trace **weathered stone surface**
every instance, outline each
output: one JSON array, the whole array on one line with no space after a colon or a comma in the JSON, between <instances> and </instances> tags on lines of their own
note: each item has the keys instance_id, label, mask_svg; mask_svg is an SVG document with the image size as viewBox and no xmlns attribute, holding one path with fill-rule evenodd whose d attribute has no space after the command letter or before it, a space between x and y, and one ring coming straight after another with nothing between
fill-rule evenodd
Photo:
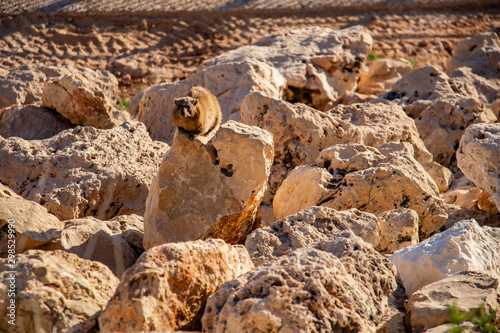
<instances>
[{"instance_id":1,"label":"weathered stone surface","mask_svg":"<svg viewBox=\"0 0 500 333\"><path fill-rule=\"evenodd\" d=\"M141 256L136 264L126 271L116 292L99 318L99 326L102 332L122 331L126 332L139 331L174 331L179 329L200 330L200 320L207 298L217 290L223 283L236 277L252 269L253 265L244 247L240 245L232 246L219 239L210 239L205 241L184 242L165 244L150 249Z\"/></svg>"},{"instance_id":2,"label":"weathered stone surface","mask_svg":"<svg viewBox=\"0 0 500 333\"><path fill-rule=\"evenodd\" d=\"M432 65L426 65L409 74L394 84L391 91L381 97L378 101L388 100L401 105L408 115L415 119L415 123L423 141L434 157L435 161L447 167L455 161L455 153L461 137L468 126L475 123L492 123L497 119L493 112L476 98L471 97L470 88L462 86Z\"/></svg>"},{"instance_id":3,"label":"weathered stone surface","mask_svg":"<svg viewBox=\"0 0 500 333\"><path fill-rule=\"evenodd\" d=\"M77 255L82 258L100 262L107 266L117 277L121 277L124 271L135 263L140 254L140 249L134 249L135 245L133 240L130 245L124 232L128 231L129 238L133 235L140 238L143 233L143 225L142 218L136 215L120 216L119 219L115 219L108 221L102 221L92 217L87 217L79 219L65 221L65 225L60 237L42 248L44 250L63 250Z\"/></svg>"},{"instance_id":4,"label":"weathered stone surface","mask_svg":"<svg viewBox=\"0 0 500 333\"><path fill-rule=\"evenodd\" d=\"M416 245L404 248L392 254L389 258L396 266L406 291L409 296L419 289L429 284L443 279L456 273L467 270L480 272L488 274L495 278L500 278L500 260L497 254L500 250L500 229L489 227L480 227L475 220L465 220L457 223L451 228L432 237Z\"/></svg>"},{"instance_id":5,"label":"weathered stone surface","mask_svg":"<svg viewBox=\"0 0 500 333\"><path fill-rule=\"evenodd\" d=\"M139 108L137 119L145 124L153 139L163 141L171 144L177 127L172 122L173 99L186 95L192 86L203 86L216 96L221 107L222 117L222 124L228 120L240 121L240 110L242 101L247 94L257 91L266 96L278 99L282 97L286 82L282 75L275 69L263 63L257 62L238 62L240 63L224 64L211 67L195 74L184 80L174 83L158 84L147 89L143 94L139 103Z\"/></svg>"},{"instance_id":6,"label":"weathered stone surface","mask_svg":"<svg viewBox=\"0 0 500 333\"><path fill-rule=\"evenodd\" d=\"M204 144L197 139L191 140L181 133L176 136L172 147L166 155L161 165L157 176L152 184L146 207L144 245L146 249L168 242L185 241L211 237L224 239L227 243L242 243L254 227L256 215L265 190L273 158L273 149L272 136L264 130L233 121L229 121L220 128L210 143Z\"/></svg>"},{"instance_id":7,"label":"weathered stone surface","mask_svg":"<svg viewBox=\"0 0 500 333\"><path fill-rule=\"evenodd\" d=\"M136 122L128 122L109 130L102 130L91 127L77 127L72 130L66 130L53 137L40 141L28 141L14 137L0 141L0 181L25 198L40 203L62 221L91 215L104 221L117 215L143 213L150 183L156 174L162 157L168 148L166 144L151 140L143 124Z\"/></svg>"},{"instance_id":8,"label":"weathered stone surface","mask_svg":"<svg viewBox=\"0 0 500 333\"><path fill-rule=\"evenodd\" d=\"M35 105L13 105L0 110L0 135L6 138L8 137L15 136L28 140L39 140L48 138L53 136L64 130L75 127L76 126L53 110Z\"/></svg>"},{"instance_id":9,"label":"weathered stone surface","mask_svg":"<svg viewBox=\"0 0 500 333\"><path fill-rule=\"evenodd\" d=\"M66 65L57 67L40 65L24 65L17 68L0 78L0 108L6 107L15 104L31 104L40 102L43 90L44 82L51 78L54 78L70 74L80 74L96 85L110 101L114 100L118 91L118 82L115 76L111 73L107 71L96 71L83 67Z\"/></svg>"},{"instance_id":10,"label":"weathered stone surface","mask_svg":"<svg viewBox=\"0 0 500 333\"><path fill-rule=\"evenodd\" d=\"M368 103L349 106L339 106L327 113L314 109L303 104L291 104L287 102L271 98L258 93L252 93L245 98L242 104L242 122L265 129L273 134L275 149L275 157L271 175L269 181L269 190L264 200L266 204L270 204L278 188L290 172L297 166L306 164L312 165L321 151L335 144L352 143L358 143L375 147L391 141L404 142L409 142L413 145L416 158L426 169L436 182L442 191L446 190L451 182L452 172L432 161L432 157L419 137L413 120L407 116L399 106L380 103L374 104Z\"/></svg>"},{"instance_id":11,"label":"weathered stone surface","mask_svg":"<svg viewBox=\"0 0 500 333\"><path fill-rule=\"evenodd\" d=\"M370 35L360 26L355 26L341 30L313 26L304 29L279 31L263 37L253 45L243 46L235 50L229 51L204 62L201 67L206 68L219 64L243 61L260 61L276 68L286 78L288 86L287 93L288 100L304 102L322 110L327 103L355 90L360 71L366 58L372 47L373 41Z\"/></svg>"},{"instance_id":12,"label":"weathered stone surface","mask_svg":"<svg viewBox=\"0 0 500 333\"><path fill-rule=\"evenodd\" d=\"M448 306L455 304L459 307L460 311L470 313L484 305L484 310L487 315L500 308L500 295L499 280L483 273L465 271L456 274L444 279L430 284L420 289L409 298L406 305L412 329L412 332L422 332L430 328L438 326L450 321L451 317L449 311ZM497 325L500 324L500 313L497 313L493 320Z\"/></svg>"},{"instance_id":13,"label":"weathered stone surface","mask_svg":"<svg viewBox=\"0 0 500 333\"><path fill-rule=\"evenodd\" d=\"M474 184L487 192L492 196L488 199L500 210L500 123L493 124L476 124L469 127L460 141L460 145L457 151L457 165L467 178L474 182Z\"/></svg>"},{"instance_id":14,"label":"weathered stone surface","mask_svg":"<svg viewBox=\"0 0 500 333\"><path fill-rule=\"evenodd\" d=\"M330 242L317 243L316 249L302 248L263 265L226 283L209 299L202 319L203 329L209 332L253 332L257 331L308 332L328 331L375 332L375 328L387 310L387 300L389 295L396 287L394 266L369 245L350 232L335 236Z\"/></svg>"},{"instance_id":15,"label":"weathered stone surface","mask_svg":"<svg viewBox=\"0 0 500 333\"><path fill-rule=\"evenodd\" d=\"M46 107L54 109L60 114L71 121L73 124L83 126L93 126L97 128L108 129L116 125L112 115L112 108L106 99L102 91L97 88L94 84L88 81L82 76L77 74L54 78L45 82L42 97L42 105Z\"/></svg>"},{"instance_id":16,"label":"weathered stone surface","mask_svg":"<svg viewBox=\"0 0 500 333\"><path fill-rule=\"evenodd\" d=\"M378 246L379 242L380 227L379 222L373 214L362 212L356 209L352 209L343 211L337 211L331 208L314 206L303 210L293 215L288 216L274 223L270 226L257 229L248 236L245 245L253 261L256 266L275 259L280 256L285 255L299 248L310 246L314 243L322 241L327 241L335 234L346 230L350 230L367 242L374 246Z\"/></svg>"},{"instance_id":17,"label":"weathered stone surface","mask_svg":"<svg viewBox=\"0 0 500 333\"><path fill-rule=\"evenodd\" d=\"M417 212L411 209L402 208L384 212L377 216L380 222L380 241L377 249L384 254L391 254L398 250L419 243L419 216Z\"/></svg>"},{"instance_id":18,"label":"weathered stone surface","mask_svg":"<svg viewBox=\"0 0 500 333\"><path fill-rule=\"evenodd\" d=\"M487 32L469 37L460 42L454 47L453 56L448 63L446 72L452 78L465 84L473 85L477 91L479 100L491 108L497 117L499 117L500 109L500 69L497 64L500 60L500 42L498 36L493 32Z\"/></svg>"},{"instance_id":19,"label":"weathered stone surface","mask_svg":"<svg viewBox=\"0 0 500 333\"><path fill-rule=\"evenodd\" d=\"M276 193L273 203L273 210L275 219L280 219L298 212L309 207L317 205L330 197L330 193L328 186L333 180L332 176L325 168L305 165L296 167L287 177L286 181L281 184ZM301 193L298 196L296 192Z\"/></svg>"},{"instance_id":20,"label":"weathered stone surface","mask_svg":"<svg viewBox=\"0 0 500 333\"><path fill-rule=\"evenodd\" d=\"M490 196L486 191L478 187L471 181L467 177L463 175L457 179L457 177L448 191L444 193L441 193L441 196L446 203L452 205L456 205L471 210L481 210L493 214L499 213L496 205L489 200Z\"/></svg>"},{"instance_id":21,"label":"weathered stone surface","mask_svg":"<svg viewBox=\"0 0 500 333\"><path fill-rule=\"evenodd\" d=\"M412 71L412 65L407 59L378 59L366 62L366 67L360 72L360 76L357 85L357 92L363 94L377 96L390 90L392 85L404 76Z\"/></svg>"},{"instance_id":22,"label":"weathered stone surface","mask_svg":"<svg viewBox=\"0 0 500 333\"><path fill-rule=\"evenodd\" d=\"M438 230L445 223L447 215L444 203L438 195L438 190L436 185L420 164L412 157L413 153L412 145L406 143L387 143L376 148L355 144L336 145L322 151L317 160L318 166L327 170L333 176L326 182L315 187L321 189L321 193L312 194L302 188L311 182L303 175L302 180L295 177L286 178L280 187L291 189L286 198L275 196L273 205L280 207L280 211L294 212L294 207L287 204L305 201L312 197L321 197L321 201L312 204L341 210L355 208L371 213L378 214L398 208L407 208L415 210L418 214L420 234L422 238L426 238ZM277 218L279 212L275 211ZM304 197L305 192L308 197Z\"/></svg>"},{"instance_id":23,"label":"weathered stone surface","mask_svg":"<svg viewBox=\"0 0 500 333\"><path fill-rule=\"evenodd\" d=\"M65 224L53 215L48 213L46 208L34 202L30 201L24 199L9 188L0 183L0 254L5 256L10 248L11 254L17 254L49 242L59 236ZM15 238L9 238L9 234L13 234ZM9 232L9 230L14 231L16 233ZM13 244L16 248L11 248Z\"/></svg>"},{"instance_id":24,"label":"weathered stone surface","mask_svg":"<svg viewBox=\"0 0 500 333\"><path fill-rule=\"evenodd\" d=\"M111 297L119 281L106 266L100 263L82 259L73 254L62 251L52 251L31 250L16 256L16 264L15 286L16 326L8 324L8 307L11 298L8 297L10 270L7 259L0 259L0 276L2 283L0 283L0 327L4 328L9 327L9 332L21 333L28 332L52 332L61 333L85 320L104 308Z\"/></svg>"}]
</instances>

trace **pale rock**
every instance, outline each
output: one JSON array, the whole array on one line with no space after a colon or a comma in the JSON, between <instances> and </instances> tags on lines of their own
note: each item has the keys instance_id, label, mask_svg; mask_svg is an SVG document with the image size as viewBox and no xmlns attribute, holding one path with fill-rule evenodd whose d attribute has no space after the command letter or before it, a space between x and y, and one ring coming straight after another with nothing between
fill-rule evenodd
<instances>
[{"instance_id":1,"label":"pale rock","mask_svg":"<svg viewBox=\"0 0 500 333\"><path fill-rule=\"evenodd\" d=\"M456 304L461 312L471 313L478 309L483 304L486 316L490 314L494 311L497 311L492 321L496 326L500 325L500 313L497 313L500 306L500 295L499 280L483 273L467 271L464 271L451 276L423 287L413 294L408 300L406 306L411 327L413 332L417 333L449 322L451 318L448 307L454 304Z\"/></svg>"},{"instance_id":2,"label":"pale rock","mask_svg":"<svg viewBox=\"0 0 500 333\"><path fill-rule=\"evenodd\" d=\"M433 156L435 161L447 167L455 162L455 153L461 137L468 126L475 123L491 123L496 121L496 115L474 96L470 92L470 88L461 85L432 65L425 65L409 74L394 84L391 91L381 96L378 101L386 100L401 105L408 115L415 119L415 124L424 143Z\"/></svg>"},{"instance_id":3,"label":"pale rock","mask_svg":"<svg viewBox=\"0 0 500 333\"><path fill-rule=\"evenodd\" d=\"M286 30L278 31L263 37L254 44L226 52L201 64L201 68L207 68L215 65L243 61L257 61L266 63L275 68L286 78L288 87L287 91L288 99L292 101L307 102L322 111L327 103L354 91L362 68L373 43L372 37L366 32L362 26L355 26L340 30L314 26L296 30Z\"/></svg>"},{"instance_id":4,"label":"pale rock","mask_svg":"<svg viewBox=\"0 0 500 333\"><path fill-rule=\"evenodd\" d=\"M203 330L209 332L253 332L257 331L284 332L325 332L330 331L373 332L388 309L388 297L396 287L395 270L392 264L369 245L350 232L336 235L328 242L316 243L315 248L300 248L287 255L267 263L224 284L208 301L202 320Z\"/></svg>"},{"instance_id":5,"label":"pale rock","mask_svg":"<svg viewBox=\"0 0 500 333\"><path fill-rule=\"evenodd\" d=\"M156 85L149 88L144 92L139 102L137 119L145 124L152 138L171 144L177 127L172 122L172 111L175 98L186 96L191 86L203 86L216 96L220 105L222 114L222 124L228 120L241 121L240 108L244 97L250 93L257 91L266 96L278 99L282 97L286 82L282 75L274 68L259 62L238 62L240 63L224 64L208 68L176 83L165 83Z\"/></svg>"},{"instance_id":6,"label":"pale rock","mask_svg":"<svg viewBox=\"0 0 500 333\"><path fill-rule=\"evenodd\" d=\"M417 244L419 241L419 216L417 212L411 209L406 209L402 208L384 212L377 216L380 222L380 242L377 248L382 254L391 254L405 247Z\"/></svg>"},{"instance_id":7,"label":"pale rock","mask_svg":"<svg viewBox=\"0 0 500 333\"><path fill-rule=\"evenodd\" d=\"M500 210L500 123L493 124L476 124L468 127L460 142L460 145L457 151L457 161L458 166L465 176L473 182L478 187L484 190L491 196L489 200L496 205L497 209Z\"/></svg>"},{"instance_id":8,"label":"pale rock","mask_svg":"<svg viewBox=\"0 0 500 333\"><path fill-rule=\"evenodd\" d=\"M419 161L436 183L442 192L446 191L453 180L453 176L450 170L435 162L431 154L422 140L414 121L405 112L400 105L389 105L375 101L370 103L357 104L353 105L340 105L328 111L330 114L354 125L362 134L362 140L356 142L366 145L376 147L387 142L408 142L413 145L415 158Z\"/></svg>"},{"instance_id":9,"label":"pale rock","mask_svg":"<svg viewBox=\"0 0 500 333\"><path fill-rule=\"evenodd\" d=\"M140 254L140 249L135 250L134 248L138 242L134 242L134 237L140 237L143 232L143 227L142 218L136 215L125 216L121 215L120 220L116 219L108 221L102 221L92 217L87 217L79 219L65 221L64 229L63 229L59 238L46 245L40 249L47 250L63 250L77 255L82 258L100 262L107 266L117 277L121 277L124 271L135 263ZM125 232L132 239L130 245Z\"/></svg>"},{"instance_id":10,"label":"pale rock","mask_svg":"<svg viewBox=\"0 0 500 333\"><path fill-rule=\"evenodd\" d=\"M464 220L456 223L453 227L415 245L400 250L388 257L396 266L408 296L410 296L420 288L465 270L474 271L488 274L497 279L500 278L500 260L497 254L500 250L500 229L485 226L481 228L475 220Z\"/></svg>"},{"instance_id":11,"label":"pale rock","mask_svg":"<svg viewBox=\"0 0 500 333\"><path fill-rule=\"evenodd\" d=\"M332 176L326 169L313 166L303 165L295 168L287 177L287 181L282 183L276 192L273 204L273 211L275 219L280 219L322 202L330 196L330 192L327 185L333 180ZM298 196L296 192L301 193Z\"/></svg>"},{"instance_id":12,"label":"pale rock","mask_svg":"<svg viewBox=\"0 0 500 333\"><path fill-rule=\"evenodd\" d=\"M113 101L118 93L118 81L114 75L108 71L103 71L93 70L83 67L67 65L60 66L28 65L23 65L11 71L6 75L0 78L0 108L6 107L15 104L29 104L38 103L41 99L42 94L45 81L54 78L72 74L78 74L84 76L88 81L92 82L102 91L109 101Z\"/></svg>"},{"instance_id":13,"label":"pale rock","mask_svg":"<svg viewBox=\"0 0 500 333\"><path fill-rule=\"evenodd\" d=\"M138 122L128 122L107 131L90 127L77 127L71 130L66 130L49 139L28 141L16 137L0 140L0 181L25 198L39 203L47 208L49 212L57 216L61 221L88 216L94 216L102 220L110 219L116 215L133 214L143 214L150 185L157 172L163 155L169 148L165 143L151 141L144 125Z\"/></svg>"},{"instance_id":14,"label":"pale rock","mask_svg":"<svg viewBox=\"0 0 500 333\"><path fill-rule=\"evenodd\" d=\"M355 208L378 215L384 212L398 208L406 208L415 210L419 217L419 231L422 238L426 238L437 231L445 223L447 215L444 202L439 198L437 186L421 165L413 157L412 146L408 143L388 143L378 147L385 153L383 154L376 148L351 143L333 146L321 152L317 159L317 163L320 168L325 168L333 176L327 183L317 184L316 189L327 188L329 193L308 194L309 197L321 197L322 200L313 204L340 210ZM275 196L273 205L280 207L280 211L294 212L294 207L287 204L301 202L307 200L303 195L302 185L311 183L304 175L301 180L294 177L286 178L280 187L294 189L284 201L281 196ZM280 212L275 210L275 216Z\"/></svg>"},{"instance_id":15,"label":"pale rock","mask_svg":"<svg viewBox=\"0 0 500 333\"><path fill-rule=\"evenodd\" d=\"M479 100L484 103L499 117L500 113L500 69L498 65L500 58L500 42L498 36L493 32L485 32L465 39L460 42L454 47L453 56L448 63L446 71L449 76L457 81L461 81L465 84L473 85L477 91Z\"/></svg>"},{"instance_id":16,"label":"pale rock","mask_svg":"<svg viewBox=\"0 0 500 333\"><path fill-rule=\"evenodd\" d=\"M377 96L390 90L392 85L404 76L412 71L412 65L407 59L379 59L378 60L368 61L365 68L361 71L356 91L361 94Z\"/></svg>"},{"instance_id":17,"label":"pale rock","mask_svg":"<svg viewBox=\"0 0 500 333\"><path fill-rule=\"evenodd\" d=\"M165 243L208 238L220 238L229 243L242 243L255 226L255 219L265 190L273 159L273 148L272 137L267 131L240 123L230 121L222 125L211 142L204 144L197 139L191 140L185 135L179 132L176 136L172 147L165 156L158 173L152 184L146 205L144 245L145 249Z\"/></svg>"},{"instance_id":18,"label":"pale rock","mask_svg":"<svg viewBox=\"0 0 500 333\"><path fill-rule=\"evenodd\" d=\"M199 330L201 315L208 297L214 293L224 283L252 269L253 265L247 252L243 246L239 245L232 246L219 239L211 239L204 241L183 242L164 244L150 249L144 253L134 265L125 272L115 294L109 302L105 310L99 318L99 329L104 332L172 331L185 329L190 330Z\"/></svg>"},{"instance_id":19,"label":"pale rock","mask_svg":"<svg viewBox=\"0 0 500 333\"><path fill-rule=\"evenodd\" d=\"M428 333L450 333L452 329L453 329L458 326L457 325L449 323L445 324L434 327L426 330L425 332ZM475 327L475 325L468 321L465 321L458 325L462 331L463 332L472 332Z\"/></svg>"},{"instance_id":20,"label":"pale rock","mask_svg":"<svg viewBox=\"0 0 500 333\"><path fill-rule=\"evenodd\" d=\"M45 82L42 97L42 105L53 109L76 125L85 126L92 126L103 129L107 129L119 124L114 122L112 111L112 107L106 99L104 93L93 84L77 73L76 74L54 78Z\"/></svg>"},{"instance_id":21,"label":"pale rock","mask_svg":"<svg viewBox=\"0 0 500 333\"><path fill-rule=\"evenodd\" d=\"M53 332L58 333L65 332L71 327L79 324L104 308L111 297L119 281L106 266L100 263L82 259L75 254L57 251L30 250L16 256L16 266L15 283L16 293L14 297L16 309L15 313L16 325L12 326L6 322L9 320L7 307L12 298L8 297L8 279L11 275L7 259L0 259L0 278L4 283L0 283L0 328L10 327L9 332L17 333L32 332Z\"/></svg>"},{"instance_id":22,"label":"pale rock","mask_svg":"<svg viewBox=\"0 0 500 333\"><path fill-rule=\"evenodd\" d=\"M22 105L16 104L0 110L0 135L6 138L13 136L19 137L28 140L39 140L48 138L53 136L64 130L75 127L76 126L53 110L47 108L34 105Z\"/></svg>"},{"instance_id":23,"label":"pale rock","mask_svg":"<svg viewBox=\"0 0 500 333\"><path fill-rule=\"evenodd\" d=\"M354 209L339 211L330 208L313 206L294 214L281 219L270 226L257 229L248 236L245 245L255 265L257 266L275 259L280 256L285 255L299 248L310 246L316 242L327 241L335 234L347 230L351 230L358 236L375 247L379 246L380 234L380 225L378 220L373 214L364 212Z\"/></svg>"},{"instance_id":24,"label":"pale rock","mask_svg":"<svg viewBox=\"0 0 500 333\"><path fill-rule=\"evenodd\" d=\"M456 177L452 185L448 191L440 195L447 204L460 206L466 209L475 210L481 210L493 214L499 213L496 205L489 200L490 196L486 191L478 187L465 176L461 173L456 173L462 176L458 178Z\"/></svg>"},{"instance_id":25,"label":"pale rock","mask_svg":"<svg viewBox=\"0 0 500 333\"><path fill-rule=\"evenodd\" d=\"M18 254L49 242L59 236L65 224L53 215L48 213L46 208L34 202L30 201L24 199L6 186L0 183L0 252L2 256L7 254L8 250L11 249L11 254ZM10 239L9 234L15 235L15 238ZM11 234L9 230L16 231ZM15 244L15 248L9 248Z\"/></svg>"}]
</instances>

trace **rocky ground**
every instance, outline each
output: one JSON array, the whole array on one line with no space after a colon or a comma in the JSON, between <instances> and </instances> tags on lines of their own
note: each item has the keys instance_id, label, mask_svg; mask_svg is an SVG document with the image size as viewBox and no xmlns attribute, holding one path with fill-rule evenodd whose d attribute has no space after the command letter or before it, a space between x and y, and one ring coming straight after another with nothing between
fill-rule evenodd
<instances>
[{"instance_id":1,"label":"rocky ground","mask_svg":"<svg viewBox=\"0 0 500 333\"><path fill-rule=\"evenodd\" d=\"M7 1L0 6L0 332L97 332L182 331L233 332L445 332L458 324L464 329L494 331L500 327L500 71L500 9L495 1L320 1L148 1L41 1L35 2ZM216 95L222 111L222 126L194 139L178 132L171 119L172 102L198 84ZM451 316L452 303L465 315Z\"/></svg>"}]
</instances>

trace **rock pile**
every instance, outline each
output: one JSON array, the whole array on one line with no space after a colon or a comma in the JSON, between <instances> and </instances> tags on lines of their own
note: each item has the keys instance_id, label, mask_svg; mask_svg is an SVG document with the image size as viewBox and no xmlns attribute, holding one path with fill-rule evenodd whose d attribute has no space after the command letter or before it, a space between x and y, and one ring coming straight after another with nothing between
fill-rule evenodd
<instances>
[{"instance_id":1,"label":"rock pile","mask_svg":"<svg viewBox=\"0 0 500 333\"><path fill-rule=\"evenodd\" d=\"M127 113L114 109L118 81L111 73L73 67L23 66L0 77L0 277L0 321L0 331L10 330L8 305L13 304L18 324L13 332L81 332L202 330L208 332L331 332L417 332L446 329L450 306L454 301L459 309L470 312L482 307L487 315L500 308L500 184L499 67L500 44L494 32L471 37L458 44L445 72L429 64L412 71L407 61L384 59L367 62L373 39L360 25L339 31L317 27L275 32L251 44L204 61L197 74L175 83L164 83L149 87L136 96ZM208 89L219 99L224 122L211 138L191 138L176 129L171 120L172 102L197 84ZM489 319L500 327L500 310Z\"/></svg>"}]
</instances>

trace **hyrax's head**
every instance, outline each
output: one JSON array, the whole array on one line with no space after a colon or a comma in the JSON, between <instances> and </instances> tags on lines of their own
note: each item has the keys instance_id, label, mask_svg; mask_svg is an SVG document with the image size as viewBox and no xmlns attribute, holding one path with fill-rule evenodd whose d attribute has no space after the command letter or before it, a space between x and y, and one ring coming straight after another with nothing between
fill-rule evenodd
<instances>
[{"instance_id":1,"label":"hyrax's head","mask_svg":"<svg viewBox=\"0 0 500 333\"><path fill-rule=\"evenodd\" d=\"M198 100L194 98L190 97L181 97L183 98L178 98L174 100L174 112L175 112L182 117L193 117L197 114L196 105L198 104Z\"/></svg>"}]
</instances>

